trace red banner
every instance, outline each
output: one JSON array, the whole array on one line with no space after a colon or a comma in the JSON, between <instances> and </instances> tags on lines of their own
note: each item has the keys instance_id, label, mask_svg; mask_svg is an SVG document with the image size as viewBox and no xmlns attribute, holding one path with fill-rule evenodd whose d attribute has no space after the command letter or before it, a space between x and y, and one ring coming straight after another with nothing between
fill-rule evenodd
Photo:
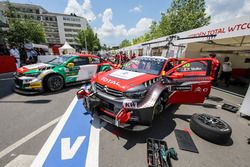
<instances>
[{"instance_id":1,"label":"red banner","mask_svg":"<svg viewBox=\"0 0 250 167\"><path fill-rule=\"evenodd\" d=\"M1 56L0 54L0 73L15 72L16 70L16 65L15 58L11 56Z\"/></svg>"}]
</instances>

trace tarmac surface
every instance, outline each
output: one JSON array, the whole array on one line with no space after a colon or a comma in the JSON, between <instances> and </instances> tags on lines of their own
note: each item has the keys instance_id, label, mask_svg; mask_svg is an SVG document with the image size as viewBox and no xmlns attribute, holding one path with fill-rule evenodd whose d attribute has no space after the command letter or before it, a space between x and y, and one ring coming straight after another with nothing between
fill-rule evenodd
<instances>
[{"instance_id":1,"label":"tarmac surface","mask_svg":"<svg viewBox=\"0 0 250 167\"><path fill-rule=\"evenodd\" d=\"M194 105L175 105L168 108L166 112L161 114L154 122L152 127L147 130L139 132L133 132L124 130L108 125L100 132L100 160L99 158L100 167L129 167L133 166L136 167L147 166L147 158L146 139L150 137L166 141L169 148L173 147L177 152L179 160L177 161L172 160L173 166L184 167L220 167L224 166L231 167L250 167L250 145L247 144L247 140L250 136L250 127L248 124L248 120L240 117L239 114L236 114L220 109L220 107L224 102L236 105L242 103L242 98L240 98L226 94L216 90L211 91L211 97L204 104ZM190 130L189 123L190 117L195 113L205 113L217 116L229 123L232 128L232 134L231 139L226 145L219 145L208 142L199 137ZM199 152L198 154L186 151L180 150L178 146L174 131L176 129L184 129L188 128L192 138Z\"/></svg>"},{"instance_id":2,"label":"tarmac surface","mask_svg":"<svg viewBox=\"0 0 250 167\"><path fill-rule=\"evenodd\" d=\"M52 121L63 115L66 110L73 99L77 90L78 90L80 86L75 86L66 88L59 92L53 94L49 93L46 93L38 95L28 96L17 94L13 92L14 83L13 79L12 74L1 74L0 77L0 152L18 141L24 137L35 131L43 126ZM0 156L0 165L1 167L5 165L9 162L16 158L19 154L30 155L37 155L40 150L52 131L57 122L55 120L55 123L43 131L21 145L6 155L2 157Z\"/></svg>"},{"instance_id":3,"label":"tarmac surface","mask_svg":"<svg viewBox=\"0 0 250 167\"><path fill-rule=\"evenodd\" d=\"M220 107L224 102L236 105L240 104L243 99L238 97L227 94L217 90L213 90L209 99L204 104L190 105L174 105L169 108L165 112L158 116L154 122L152 127L144 131L135 132L123 130L104 123L100 133L99 162L100 167L136 167L147 166L146 139L150 137L166 141L169 148L173 147L178 152L179 161L172 160L173 166L198 167L202 166L207 167L221 166L234 167L247 167L250 163L250 145L247 144L247 140L250 136L250 128L248 120L239 116L239 114L235 114L221 109ZM13 93L12 88L14 83L10 74L0 75L0 167L4 166L16 158L20 155L37 155L53 129L60 117L66 110L73 99L77 90L80 86L67 88L60 92L53 94L47 93L34 96L25 96ZM232 129L232 134L231 139L226 145L218 145L205 141L192 132L189 127L189 119L193 113L206 113L218 116L231 125ZM191 136L199 152L198 154L180 150L174 133L175 129L182 129L188 128L191 133ZM51 121L53 122L47 128L28 140L18 145L11 151L1 154L5 150L27 135L46 125ZM29 161L33 160L30 156Z\"/></svg>"}]
</instances>

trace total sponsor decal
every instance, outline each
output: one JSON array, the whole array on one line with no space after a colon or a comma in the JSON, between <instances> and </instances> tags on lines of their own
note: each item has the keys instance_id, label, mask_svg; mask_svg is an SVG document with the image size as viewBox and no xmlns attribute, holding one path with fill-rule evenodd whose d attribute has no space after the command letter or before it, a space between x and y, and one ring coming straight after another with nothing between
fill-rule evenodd
<instances>
[{"instance_id":1,"label":"total sponsor decal","mask_svg":"<svg viewBox=\"0 0 250 167\"><path fill-rule=\"evenodd\" d=\"M42 166L45 167L56 166L65 167L72 166L76 167L78 166L85 167L83 166L94 167L99 167L99 139L100 125L98 119L93 119L87 111L83 108L81 99L79 100L75 97L67 110L51 134L32 164L31 167L38 167Z\"/></svg>"},{"instance_id":2,"label":"total sponsor decal","mask_svg":"<svg viewBox=\"0 0 250 167\"><path fill-rule=\"evenodd\" d=\"M236 31L240 31L249 30L250 28L250 22L240 22L242 23L238 23L230 25L229 25L226 27L217 27L210 29L206 31L203 31L192 34L189 36L197 36L214 35L223 34L232 33Z\"/></svg>"},{"instance_id":3,"label":"total sponsor decal","mask_svg":"<svg viewBox=\"0 0 250 167\"><path fill-rule=\"evenodd\" d=\"M106 83L112 84L117 86L120 87L121 87L120 83L117 81L112 80L105 77L102 77L101 80L102 81Z\"/></svg>"},{"instance_id":4,"label":"total sponsor decal","mask_svg":"<svg viewBox=\"0 0 250 167\"><path fill-rule=\"evenodd\" d=\"M115 71L113 73L109 74L109 76L125 80L129 80L136 77L143 75L145 74L143 73L135 72L131 71L119 70Z\"/></svg>"}]
</instances>

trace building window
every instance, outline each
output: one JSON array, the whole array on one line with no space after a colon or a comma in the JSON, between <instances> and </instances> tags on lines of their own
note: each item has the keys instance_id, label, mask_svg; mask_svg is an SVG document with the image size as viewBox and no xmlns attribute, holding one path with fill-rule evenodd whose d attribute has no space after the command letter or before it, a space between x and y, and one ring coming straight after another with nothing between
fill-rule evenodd
<instances>
[{"instance_id":1,"label":"building window","mask_svg":"<svg viewBox=\"0 0 250 167\"><path fill-rule=\"evenodd\" d=\"M73 41L75 40L71 39L66 38L66 41L69 42L75 42Z\"/></svg>"},{"instance_id":2,"label":"building window","mask_svg":"<svg viewBox=\"0 0 250 167\"><path fill-rule=\"evenodd\" d=\"M79 32L81 30L77 29L73 29L65 28L64 31L67 32Z\"/></svg>"},{"instance_id":3,"label":"building window","mask_svg":"<svg viewBox=\"0 0 250 167\"><path fill-rule=\"evenodd\" d=\"M81 27L81 24L76 24L68 23L64 23L64 26L75 27Z\"/></svg>"},{"instance_id":4,"label":"building window","mask_svg":"<svg viewBox=\"0 0 250 167\"><path fill-rule=\"evenodd\" d=\"M74 34L65 34L65 37L76 37L78 35Z\"/></svg>"}]
</instances>

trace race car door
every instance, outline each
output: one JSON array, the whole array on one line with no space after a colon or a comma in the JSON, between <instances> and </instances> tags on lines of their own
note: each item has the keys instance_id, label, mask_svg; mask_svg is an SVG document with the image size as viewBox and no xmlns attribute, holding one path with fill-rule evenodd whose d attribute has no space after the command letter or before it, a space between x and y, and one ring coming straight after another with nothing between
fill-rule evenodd
<instances>
[{"instance_id":1,"label":"race car door","mask_svg":"<svg viewBox=\"0 0 250 167\"><path fill-rule=\"evenodd\" d=\"M98 66L96 62L95 64L95 61L90 57L82 57L74 59L74 64L77 66L79 66L79 72L77 77L77 81L90 80L92 76L96 73Z\"/></svg>"},{"instance_id":2,"label":"race car door","mask_svg":"<svg viewBox=\"0 0 250 167\"><path fill-rule=\"evenodd\" d=\"M203 103L205 99L205 97L209 95L211 88L211 82L213 78L211 77L212 61L211 59L207 58L201 58L199 59L177 59L177 61L178 65L167 72L166 75L167 76L172 79L172 83L169 89L171 93L168 100L168 103L172 104Z\"/></svg>"}]
</instances>

